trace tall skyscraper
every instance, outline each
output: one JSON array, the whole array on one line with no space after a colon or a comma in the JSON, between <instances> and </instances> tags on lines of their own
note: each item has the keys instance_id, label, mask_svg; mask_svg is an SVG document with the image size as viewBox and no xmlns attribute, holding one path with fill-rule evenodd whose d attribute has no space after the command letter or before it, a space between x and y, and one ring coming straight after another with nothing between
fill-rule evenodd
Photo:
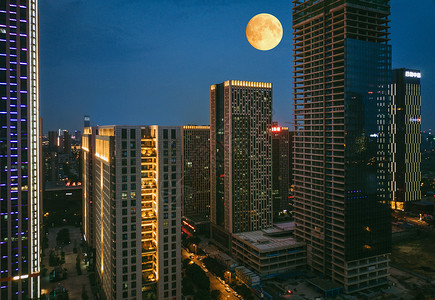
<instances>
[{"instance_id":1,"label":"tall skyscraper","mask_svg":"<svg viewBox=\"0 0 435 300\"><path fill-rule=\"evenodd\" d=\"M402 69L393 69L392 86L391 124L392 138L393 170L392 187L392 200L391 205L393 209L404 210L406 205L413 201L417 201L421 200L421 193L420 189L421 173L420 169L421 159L421 88L420 84L421 72L416 70Z\"/></svg>"},{"instance_id":2,"label":"tall skyscraper","mask_svg":"<svg viewBox=\"0 0 435 300\"><path fill-rule=\"evenodd\" d=\"M209 232L210 216L210 126L194 126L190 125L181 127L182 141L182 185L183 189L182 193L183 205L182 204L184 222L188 222L187 227L189 229L194 228L195 232Z\"/></svg>"},{"instance_id":3,"label":"tall skyscraper","mask_svg":"<svg viewBox=\"0 0 435 300\"><path fill-rule=\"evenodd\" d=\"M294 158L295 210L296 236L307 243L307 261L310 268L343 285L347 293L387 284L389 254L391 250L390 181L389 117L388 110L390 103L389 86L391 78L391 48L388 44L390 6L388 0L373 1L369 0L294 0L293 17L294 41L294 109L295 119Z\"/></svg>"},{"instance_id":4,"label":"tall skyscraper","mask_svg":"<svg viewBox=\"0 0 435 300\"><path fill-rule=\"evenodd\" d=\"M226 249L230 249L231 234L264 229L272 227L272 144L270 130L272 126L272 83L267 83L230 80L210 87L211 114L210 132L211 174L211 238L222 247Z\"/></svg>"},{"instance_id":5,"label":"tall skyscraper","mask_svg":"<svg viewBox=\"0 0 435 300\"><path fill-rule=\"evenodd\" d=\"M273 205L274 221L278 219L279 213L288 209L289 203L289 169L289 131L287 127L280 127L275 121L271 129L272 139L272 180L273 188L272 186Z\"/></svg>"},{"instance_id":6,"label":"tall skyscraper","mask_svg":"<svg viewBox=\"0 0 435 300\"><path fill-rule=\"evenodd\" d=\"M85 185L89 185L88 181L92 180L93 208L85 204L84 209L89 209L88 218L94 209L94 235L90 235L93 226L85 224L89 239L95 239L87 242L95 246L95 263L102 294L107 299L141 299L146 293L153 293L157 299L181 299L181 138L180 127L148 126L101 126L95 136L95 154L94 165L83 168ZM85 145L87 138L84 134L83 147L91 150L91 144Z\"/></svg>"},{"instance_id":7,"label":"tall skyscraper","mask_svg":"<svg viewBox=\"0 0 435 300\"><path fill-rule=\"evenodd\" d=\"M8 0L0 2L0 121L2 125L0 129L0 228L1 236L0 241L1 265L0 299L20 299L39 298L40 292L40 282L39 278L40 266L40 153L39 83L38 40L38 9L36 0L21 1Z\"/></svg>"}]
</instances>

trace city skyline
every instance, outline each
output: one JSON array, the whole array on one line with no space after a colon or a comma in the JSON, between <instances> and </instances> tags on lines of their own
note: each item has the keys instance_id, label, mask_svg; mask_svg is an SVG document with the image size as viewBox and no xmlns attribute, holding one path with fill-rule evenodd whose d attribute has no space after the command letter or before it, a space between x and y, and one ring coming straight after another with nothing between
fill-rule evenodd
<instances>
[{"instance_id":1,"label":"city skyline","mask_svg":"<svg viewBox=\"0 0 435 300\"><path fill-rule=\"evenodd\" d=\"M255 81L272 82L274 86L274 107L273 119L285 127L287 122L291 122L291 60L288 55L292 52L291 39L291 1L221 1L217 3L209 1L152 1L146 5L138 1L118 4L113 1L87 3L83 1L41 1L41 111L45 133L60 127L72 130L82 128L83 115L90 114L93 125L119 124L160 124L177 125L194 124L209 125L208 91L207 86L230 78ZM393 53L393 68L414 68L422 71L422 130L435 127L435 123L430 116L435 110L435 104L431 100L435 87L430 86L430 79L435 77L435 64L428 58L435 42L424 38L425 32L421 27L430 28L435 25L428 12L435 10L435 2L427 0L408 6L404 0L397 0L392 3L391 25ZM251 47L245 37L245 28L250 18L261 12L272 13L282 22L285 36L277 48L267 52L259 51ZM132 111L123 104L127 101L138 108ZM156 112L144 118L143 112L150 109ZM112 20L118 15L122 16L116 24ZM55 21L59 26L51 26Z\"/></svg>"}]
</instances>

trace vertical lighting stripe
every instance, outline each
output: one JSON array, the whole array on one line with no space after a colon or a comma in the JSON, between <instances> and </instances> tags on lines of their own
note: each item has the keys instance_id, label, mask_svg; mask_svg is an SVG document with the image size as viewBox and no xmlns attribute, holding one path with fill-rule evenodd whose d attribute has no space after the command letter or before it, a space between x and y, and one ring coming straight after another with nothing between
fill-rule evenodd
<instances>
[{"instance_id":1,"label":"vertical lighting stripe","mask_svg":"<svg viewBox=\"0 0 435 300\"><path fill-rule=\"evenodd\" d=\"M101 215L100 224L101 228L100 232L101 236L101 274L103 275L104 270L104 266L103 259L104 258L103 233L104 228L103 223L104 223L103 218L103 200L104 202L103 195L103 162L101 159L100 166L100 200L101 204L100 217Z\"/></svg>"},{"instance_id":2,"label":"vertical lighting stripe","mask_svg":"<svg viewBox=\"0 0 435 300\"><path fill-rule=\"evenodd\" d=\"M29 64L30 68L29 81L30 86L29 90L30 130L30 148L29 146L30 153L29 157L30 159L31 191L30 195L31 211L30 241L31 252L30 263L31 273L39 273L40 269L39 258L40 260L39 239L40 234L39 229L39 218L40 210L39 203L40 199L39 180L39 159L40 155L39 142L39 74L38 23L38 15L37 10L38 4L38 0L31 0L28 6L29 8L28 12L29 20L28 24L29 36L28 46L29 52ZM30 290L30 294L32 298L40 298L40 277L31 277Z\"/></svg>"}]
</instances>

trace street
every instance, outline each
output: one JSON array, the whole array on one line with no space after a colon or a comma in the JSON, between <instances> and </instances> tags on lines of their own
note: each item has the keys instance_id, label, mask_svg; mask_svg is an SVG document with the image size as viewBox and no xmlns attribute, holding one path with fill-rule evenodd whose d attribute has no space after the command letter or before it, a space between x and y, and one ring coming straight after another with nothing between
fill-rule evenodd
<instances>
[{"instance_id":1,"label":"street","mask_svg":"<svg viewBox=\"0 0 435 300\"><path fill-rule=\"evenodd\" d=\"M228 300L229 299L242 299L235 296L234 295L234 291L230 286L230 292L225 291L225 285L220 282L219 281L215 275L214 275L210 272L205 272L208 277L210 281L210 291L217 290L221 291L221 295L226 296ZM194 263L198 265L204 270L205 268L202 267L202 261L198 260L196 255L193 254L189 252L185 249L183 247L182 252L182 259L190 258L191 255L194 255L194 259L191 259Z\"/></svg>"}]
</instances>

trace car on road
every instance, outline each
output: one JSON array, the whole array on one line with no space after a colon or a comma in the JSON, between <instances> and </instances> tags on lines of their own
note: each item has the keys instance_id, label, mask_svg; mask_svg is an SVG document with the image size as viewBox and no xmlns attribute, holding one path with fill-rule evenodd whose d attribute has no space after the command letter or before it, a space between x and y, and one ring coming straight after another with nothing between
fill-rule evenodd
<instances>
[{"instance_id":1,"label":"car on road","mask_svg":"<svg viewBox=\"0 0 435 300\"><path fill-rule=\"evenodd\" d=\"M231 291L229 287L226 287L225 289L229 294Z\"/></svg>"},{"instance_id":2,"label":"car on road","mask_svg":"<svg viewBox=\"0 0 435 300\"><path fill-rule=\"evenodd\" d=\"M196 257L193 255L194 254L190 255L190 259L192 259L192 260Z\"/></svg>"}]
</instances>

